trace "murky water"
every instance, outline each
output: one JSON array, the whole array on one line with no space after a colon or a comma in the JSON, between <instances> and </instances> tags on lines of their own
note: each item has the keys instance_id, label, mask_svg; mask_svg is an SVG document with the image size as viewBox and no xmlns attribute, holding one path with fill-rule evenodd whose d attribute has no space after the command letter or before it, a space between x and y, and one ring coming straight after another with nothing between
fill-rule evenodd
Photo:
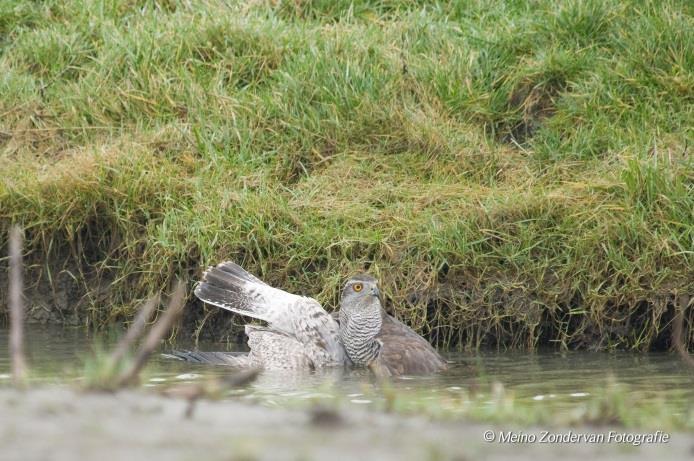
<instances>
[{"instance_id":1,"label":"murky water","mask_svg":"<svg viewBox=\"0 0 694 461\"><path fill-rule=\"evenodd\" d=\"M694 372L686 367L676 355L665 353L638 354L634 353L545 352L531 353L503 352L486 352L475 354L452 352L444 354L450 364L450 371L437 376L400 378L394 381L391 388L402 398L415 400L421 405L455 413L462 400L472 395L483 403L488 400L491 405L500 392L513 398L516 405L539 406L551 412L569 412L591 399L604 394L609 383L618 383L622 395L640 402L651 401L672 414L694 415ZM286 406L299 405L303 402L332 400L342 405L382 408L389 398L366 370L329 370L312 373L292 373L264 372L257 380L243 389L229 391L228 398L251 400L269 406ZM27 330L27 346L33 381L37 383L79 384L83 368L83 362L93 351L95 341L79 329L32 327ZM161 387L202 380L235 372L225 367L194 364L166 358L157 353L149 363L144 374L144 386ZM10 368L7 350L7 329L0 328L0 386L10 383ZM191 348L190 344L164 344L160 351ZM199 350L225 350L225 345L200 343Z\"/></svg>"}]
</instances>

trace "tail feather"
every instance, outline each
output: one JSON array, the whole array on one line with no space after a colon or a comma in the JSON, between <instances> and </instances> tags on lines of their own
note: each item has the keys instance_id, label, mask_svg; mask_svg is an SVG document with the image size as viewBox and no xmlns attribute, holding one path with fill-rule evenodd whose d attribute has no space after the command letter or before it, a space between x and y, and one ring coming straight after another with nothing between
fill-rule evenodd
<instances>
[{"instance_id":1,"label":"tail feather","mask_svg":"<svg viewBox=\"0 0 694 461\"><path fill-rule=\"evenodd\" d=\"M272 320L267 316L266 301L262 292L273 289L255 277L233 262L225 262L210 268L203 274L203 280L199 282L194 291L195 295L204 302L244 315L267 321Z\"/></svg>"},{"instance_id":2,"label":"tail feather","mask_svg":"<svg viewBox=\"0 0 694 461\"><path fill-rule=\"evenodd\" d=\"M208 269L203 277L203 281L209 284L212 284L227 289L234 290L249 284L259 284L236 273L226 271L222 267L218 266Z\"/></svg>"},{"instance_id":3,"label":"tail feather","mask_svg":"<svg viewBox=\"0 0 694 461\"><path fill-rule=\"evenodd\" d=\"M204 280L197 285L194 291L195 295L201 300L205 302L243 315L247 315L262 320L268 320L262 313L258 311L257 307L247 292L242 288L238 286L232 286L229 288L224 288Z\"/></svg>"},{"instance_id":4,"label":"tail feather","mask_svg":"<svg viewBox=\"0 0 694 461\"><path fill-rule=\"evenodd\" d=\"M250 365L248 354L244 353L222 352L181 351L172 351L170 354L162 354L168 358L173 358L189 362L206 364L232 366L233 367L246 367Z\"/></svg>"},{"instance_id":5,"label":"tail feather","mask_svg":"<svg viewBox=\"0 0 694 461\"><path fill-rule=\"evenodd\" d=\"M236 277L244 281L257 284L266 285L264 282L248 272L236 263L230 261L226 261L217 265L215 268L228 274Z\"/></svg>"}]
</instances>

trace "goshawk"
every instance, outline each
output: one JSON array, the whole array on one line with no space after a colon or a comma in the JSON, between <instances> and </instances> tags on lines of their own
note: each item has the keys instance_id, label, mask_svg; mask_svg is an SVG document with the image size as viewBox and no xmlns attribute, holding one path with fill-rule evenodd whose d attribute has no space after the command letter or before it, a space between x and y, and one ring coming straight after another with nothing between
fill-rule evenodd
<instances>
[{"instance_id":1,"label":"goshawk","mask_svg":"<svg viewBox=\"0 0 694 461\"><path fill-rule=\"evenodd\" d=\"M258 366L267 369L312 369L353 364L370 367L376 374L390 376L433 373L447 369L446 363L429 343L407 326L386 313L381 304L377 280L367 275L357 275L347 281L342 291L339 315L329 315L315 299L294 295L268 285L232 262L224 262L206 271L201 282L195 287L195 295L205 302L242 315L265 321L267 326L245 325L250 350L248 354L212 352L177 352L176 356L187 360L236 366Z\"/></svg>"}]
</instances>

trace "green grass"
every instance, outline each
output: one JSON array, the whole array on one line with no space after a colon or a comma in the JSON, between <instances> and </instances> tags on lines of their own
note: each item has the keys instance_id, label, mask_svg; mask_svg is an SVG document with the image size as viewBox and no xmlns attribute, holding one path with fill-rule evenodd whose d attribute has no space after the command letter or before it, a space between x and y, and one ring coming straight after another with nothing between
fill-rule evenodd
<instances>
[{"instance_id":1,"label":"green grass","mask_svg":"<svg viewBox=\"0 0 694 461\"><path fill-rule=\"evenodd\" d=\"M509 391L499 381L476 389L447 389L440 398L428 398L420 392L398 390L387 386L365 392L366 398L375 398L381 411L424 416L440 420L470 419L483 422L524 427L533 426L566 427L585 426L602 427L606 426L658 430L694 430L694 408L690 405L679 406L662 398L649 398L648 392L634 392L626 384L617 382L614 376L608 375L597 383L591 394L579 402L561 397L552 403L543 403L516 395L514 391Z\"/></svg>"},{"instance_id":2,"label":"green grass","mask_svg":"<svg viewBox=\"0 0 694 461\"><path fill-rule=\"evenodd\" d=\"M686 399L689 393L682 390L663 396L648 390L636 390L628 384L619 381L608 371L605 376L594 380L584 389L589 391L579 397L558 393L548 393L534 396L525 389L511 385L507 389L502 382L482 380L475 384L458 387L423 389L417 386L407 386L402 382L362 382L359 399L369 401L371 410L399 415L412 415L438 421L454 421L469 420L513 427L556 427L628 428L634 430L694 431L694 406ZM320 409L339 413L346 408L355 406L340 392L327 385L312 399L299 399L289 396L272 400L272 405L300 409ZM263 397L255 396L255 403L266 404ZM254 401L252 395L244 395L245 401Z\"/></svg>"},{"instance_id":3,"label":"green grass","mask_svg":"<svg viewBox=\"0 0 694 461\"><path fill-rule=\"evenodd\" d=\"M180 275L194 280L205 266L233 258L275 286L313 296L334 308L343 279L357 271L368 270L381 279L389 309L438 343L472 348L484 345L654 349L668 348L675 296L694 293L694 163L691 155L694 119L694 20L689 2L609 1L402 2L248 2L100 1L78 0L36 2L5 0L0 9L0 248L12 222L25 226L28 246L29 278L36 286L67 287L84 324L99 325L132 315L136 303ZM228 319L195 303L182 332L189 334L206 319ZM689 345L694 342L694 311L687 316Z\"/></svg>"}]
</instances>

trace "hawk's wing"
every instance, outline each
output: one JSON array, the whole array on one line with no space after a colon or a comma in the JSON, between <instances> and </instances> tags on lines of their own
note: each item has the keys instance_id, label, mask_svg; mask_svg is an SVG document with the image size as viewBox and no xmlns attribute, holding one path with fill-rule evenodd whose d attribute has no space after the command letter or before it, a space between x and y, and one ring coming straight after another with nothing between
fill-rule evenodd
<instances>
[{"instance_id":1,"label":"hawk's wing","mask_svg":"<svg viewBox=\"0 0 694 461\"><path fill-rule=\"evenodd\" d=\"M239 314L266 321L270 328L293 337L306 348L307 355L319 366L331 363L345 363L346 356L338 334L338 324L320 305L315 299L294 295L268 285L233 262L224 262L206 271L201 282L195 287L195 295L205 302Z\"/></svg>"},{"instance_id":2,"label":"hawk's wing","mask_svg":"<svg viewBox=\"0 0 694 461\"><path fill-rule=\"evenodd\" d=\"M434 348L423 338L406 325L389 315L384 313L382 327L377 339L381 342L381 348L378 359L378 365L387 368L390 375L419 375L435 373L447 369L447 364Z\"/></svg>"}]
</instances>

